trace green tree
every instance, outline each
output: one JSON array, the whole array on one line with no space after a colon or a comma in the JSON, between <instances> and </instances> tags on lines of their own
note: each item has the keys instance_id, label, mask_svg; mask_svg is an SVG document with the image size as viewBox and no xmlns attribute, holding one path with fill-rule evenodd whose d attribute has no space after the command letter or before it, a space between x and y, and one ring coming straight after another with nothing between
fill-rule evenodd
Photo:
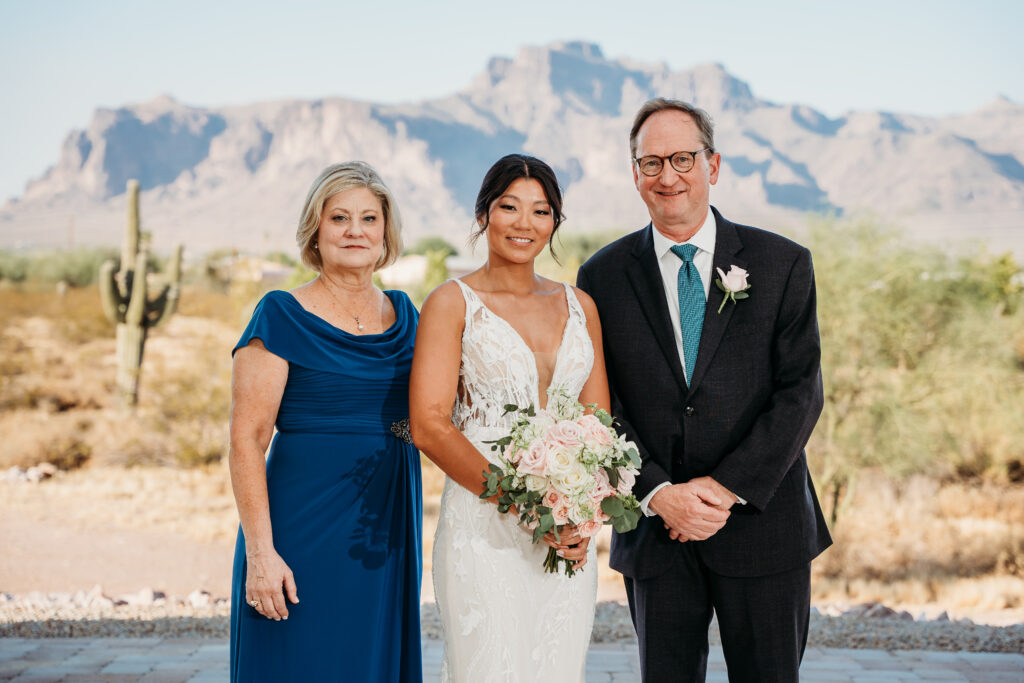
<instances>
[{"instance_id":1,"label":"green tree","mask_svg":"<svg viewBox=\"0 0 1024 683\"><path fill-rule=\"evenodd\" d=\"M427 236L420 239L412 246L406 249L405 253L410 254L428 255L431 252L441 252L445 258L449 256L457 255L457 249L444 239L438 236Z\"/></svg>"}]
</instances>

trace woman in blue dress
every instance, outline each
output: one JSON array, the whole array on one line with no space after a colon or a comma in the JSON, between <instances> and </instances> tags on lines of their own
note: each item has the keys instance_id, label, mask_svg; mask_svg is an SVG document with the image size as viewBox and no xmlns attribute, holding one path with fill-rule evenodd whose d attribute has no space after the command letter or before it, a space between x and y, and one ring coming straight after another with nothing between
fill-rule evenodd
<instances>
[{"instance_id":1,"label":"woman in blue dress","mask_svg":"<svg viewBox=\"0 0 1024 683\"><path fill-rule=\"evenodd\" d=\"M371 280L374 271L394 261L400 252L400 218L393 197L374 170L362 162L329 166L312 184L301 215L297 238L303 262L320 274L315 280L291 292L271 291L261 301L234 351L230 463L232 483L241 523L234 560L231 624L231 680L240 683L342 681L420 683L421 671L419 610L422 506L419 457L408 436L408 384L418 312L404 293L377 289Z\"/></svg>"}]
</instances>

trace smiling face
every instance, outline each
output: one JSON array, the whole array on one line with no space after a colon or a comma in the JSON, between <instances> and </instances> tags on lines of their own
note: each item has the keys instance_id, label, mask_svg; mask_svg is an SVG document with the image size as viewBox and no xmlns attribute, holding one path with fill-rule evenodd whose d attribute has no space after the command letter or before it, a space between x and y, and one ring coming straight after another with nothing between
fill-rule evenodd
<instances>
[{"instance_id":1,"label":"smiling face","mask_svg":"<svg viewBox=\"0 0 1024 683\"><path fill-rule=\"evenodd\" d=\"M654 226L669 238L680 242L690 238L701 226L708 212L710 186L717 183L721 155L704 152L696 156L694 167L685 173L679 173L667 161L659 175L651 177L639 173L635 161L632 166L635 185L647 207ZM651 115L644 123L637 136L636 158L653 155L667 157L679 151L693 152L705 147L696 124L689 114L676 110L663 110Z\"/></svg>"},{"instance_id":2,"label":"smiling face","mask_svg":"<svg viewBox=\"0 0 1024 683\"><path fill-rule=\"evenodd\" d=\"M504 193L491 203L485 223L480 216L477 221L486 228L490 259L499 259L516 263L531 262L543 249L555 229L551 206L540 182L532 178L519 178L511 183Z\"/></svg>"},{"instance_id":3,"label":"smiling face","mask_svg":"<svg viewBox=\"0 0 1024 683\"><path fill-rule=\"evenodd\" d=\"M356 270L373 269L383 251L385 220L381 203L375 194L364 186L340 192L329 197L322 212L317 235L318 248L325 269L339 268Z\"/></svg>"}]
</instances>

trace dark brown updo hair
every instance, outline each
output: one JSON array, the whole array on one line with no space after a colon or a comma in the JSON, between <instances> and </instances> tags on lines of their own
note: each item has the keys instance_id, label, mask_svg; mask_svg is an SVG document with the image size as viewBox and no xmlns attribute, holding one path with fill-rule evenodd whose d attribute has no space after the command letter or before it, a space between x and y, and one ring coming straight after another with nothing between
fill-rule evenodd
<instances>
[{"instance_id":1,"label":"dark brown updo hair","mask_svg":"<svg viewBox=\"0 0 1024 683\"><path fill-rule=\"evenodd\" d=\"M470 243L474 244L479 237L486 232L489 222L489 210L492 203L503 194L514 181L523 178L535 179L541 184L545 197L551 208L554 227L548 245L554 257L554 251L551 243L564 217L562 210L562 194L554 171L547 163L535 157L522 154L509 154L496 161L485 175L475 203L475 215L479 227L471 234Z\"/></svg>"}]
</instances>

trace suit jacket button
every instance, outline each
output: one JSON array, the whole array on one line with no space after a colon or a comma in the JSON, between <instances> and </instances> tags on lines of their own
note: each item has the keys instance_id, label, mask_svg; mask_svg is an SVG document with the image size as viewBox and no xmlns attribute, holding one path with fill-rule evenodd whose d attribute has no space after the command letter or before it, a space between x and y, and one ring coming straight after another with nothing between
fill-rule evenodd
<instances>
[{"instance_id":1,"label":"suit jacket button","mask_svg":"<svg viewBox=\"0 0 1024 683\"><path fill-rule=\"evenodd\" d=\"M686 406L684 410L684 415L688 417L694 415L695 413L695 409L691 406Z\"/></svg>"}]
</instances>

